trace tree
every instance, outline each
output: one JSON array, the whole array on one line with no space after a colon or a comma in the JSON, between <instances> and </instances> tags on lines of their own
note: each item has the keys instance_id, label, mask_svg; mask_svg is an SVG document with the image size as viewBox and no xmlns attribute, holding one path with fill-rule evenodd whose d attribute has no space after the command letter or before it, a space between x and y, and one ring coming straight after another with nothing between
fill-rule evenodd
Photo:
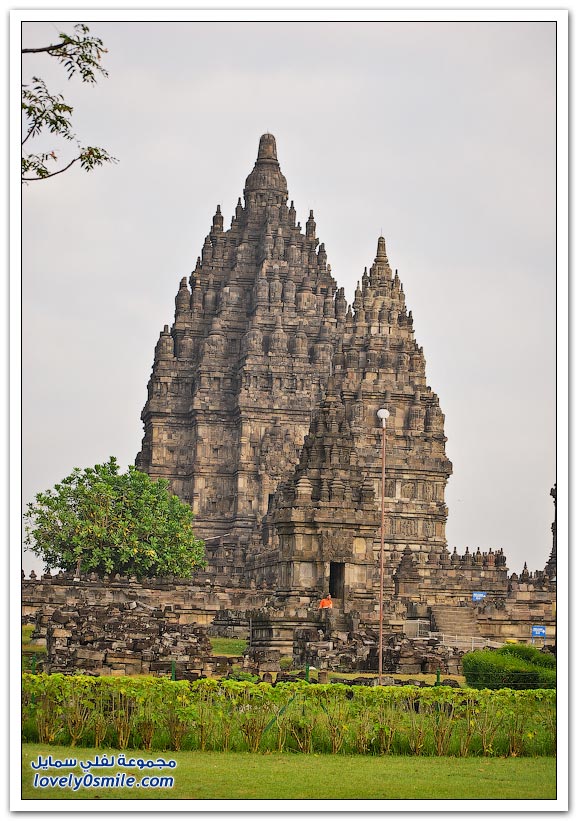
<instances>
[{"instance_id":1,"label":"tree","mask_svg":"<svg viewBox=\"0 0 578 821\"><path fill-rule=\"evenodd\" d=\"M61 94L51 94L41 78L34 76L31 84L22 84L22 109L24 117L22 146L32 139L48 132L70 142L76 143L78 153L61 168L50 170L49 165L59 160L55 149L39 153L23 153L21 161L22 182L30 182L55 176L64 172L77 163L87 171L108 162L117 162L106 150L93 146L82 146L72 128L71 117L74 108L66 103ZM43 53L55 58L63 64L69 78L78 73L83 82L96 83L98 74L109 76L100 63L102 54L107 52L101 39L89 35L89 28L84 24L76 24L73 36L61 32L59 43L37 48L22 48L22 54Z\"/></svg>"},{"instance_id":2,"label":"tree","mask_svg":"<svg viewBox=\"0 0 578 821\"><path fill-rule=\"evenodd\" d=\"M195 538L193 531L193 515L191 507L169 492L167 480L155 481L132 466L124 473L120 473L116 459L112 456L107 463L83 470L77 468L52 489L37 494L24 515L26 522L25 546L42 559L47 570L58 568L85 572L134 574L138 577L172 574L188 579L195 569L204 566L204 542Z\"/></svg>"}]
</instances>

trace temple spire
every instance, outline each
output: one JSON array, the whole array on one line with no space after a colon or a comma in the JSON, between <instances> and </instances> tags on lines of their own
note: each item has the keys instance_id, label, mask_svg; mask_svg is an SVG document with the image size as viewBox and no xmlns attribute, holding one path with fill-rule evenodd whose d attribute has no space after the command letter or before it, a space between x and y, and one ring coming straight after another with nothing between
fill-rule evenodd
<instances>
[{"instance_id":1,"label":"temple spire","mask_svg":"<svg viewBox=\"0 0 578 821\"><path fill-rule=\"evenodd\" d=\"M383 236L380 236L378 239L377 252L375 262L382 262L386 264L388 263L388 260L386 250L385 240Z\"/></svg>"},{"instance_id":2,"label":"temple spire","mask_svg":"<svg viewBox=\"0 0 578 821\"><path fill-rule=\"evenodd\" d=\"M278 160L275 137L269 133L265 133L260 138L257 158L253 170L246 180L244 192L247 205L252 208L256 206L262 209L269 206L277 206L286 204L288 192L286 179L281 172Z\"/></svg>"},{"instance_id":3,"label":"temple spire","mask_svg":"<svg viewBox=\"0 0 578 821\"><path fill-rule=\"evenodd\" d=\"M271 133L266 133L261 136L259 144L257 163L264 161L278 161L277 154L275 137Z\"/></svg>"}]
</instances>

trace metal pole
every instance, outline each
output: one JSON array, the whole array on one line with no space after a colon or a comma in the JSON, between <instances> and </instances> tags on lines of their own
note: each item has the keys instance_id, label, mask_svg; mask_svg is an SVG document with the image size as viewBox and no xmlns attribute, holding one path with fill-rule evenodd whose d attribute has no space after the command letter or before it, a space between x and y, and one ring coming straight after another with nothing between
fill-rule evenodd
<instances>
[{"instance_id":1,"label":"metal pole","mask_svg":"<svg viewBox=\"0 0 578 821\"><path fill-rule=\"evenodd\" d=\"M379 644L378 667L378 684L382 686L383 662L383 599L384 577L384 555L385 501L385 433L386 419L382 419L382 471L381 494L381 534L380 557L380 584L379 607Z\"/></svg>"},{"instance_id":2,"label":"metal pole","mask_svg":"<svg viewBox=\"0 0 578 821\"><path fill-rule=\"evenodd\" d=\"M380 558L380 581L379 604L379 636L378 659L378 684L382 685L383 663L383 597L384 575L384 542L385 520L385 467L386 421L390 414L386 408L380 408L377 412L377 416L381 423L382 427L382 471L381 494L381 535Z\"/></svg>"}]
</instances>

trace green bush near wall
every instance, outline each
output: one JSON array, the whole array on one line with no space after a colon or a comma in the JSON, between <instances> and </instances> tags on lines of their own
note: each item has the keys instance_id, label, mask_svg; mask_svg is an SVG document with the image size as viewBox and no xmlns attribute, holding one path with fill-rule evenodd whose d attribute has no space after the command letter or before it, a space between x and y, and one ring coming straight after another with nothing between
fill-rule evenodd
<instances>
[{"instance_id":1,"label":"green bush near wall","mask_svg":"<svg viewBox=\"0 0 578 821\"><path fill-rule=\"evenodd\" d=\"M486 690L410 686L372 687L337 684L323 685L294 682L275 685L208 679L191 682L148 677L128 678L23 674L23 741L119 749L275 752L388 755L468 756L473 755L530 756L555 754L556 703L554 690Z\"/></svg>"},{"instance_id":2,"label":"green bush near wall","mask_svg":"<svg viewBox=\"0 0 578 821\"><path fill-rule=\"evenodd\" d=\"M481 650L465 654L462 659L462 667L467 684L471 687L493 689L507 688L524 690L533 689L548 689L556 687L555 657L547 655L530 646L518 645L507 645L496 650Z\"/></svg>"},{"instance_id":3,"label":"green bush near wall","mask_svg":"<svg viewBox=\"0 0 578 821\"><path fill-rule=\"evenodd\" d=\"M556 656L549 652L543 652L533 645L519 644L508 644L494 651L501 655L513 656L527 661L536 666L556 670Z\"/></svg>"}]
</instances>

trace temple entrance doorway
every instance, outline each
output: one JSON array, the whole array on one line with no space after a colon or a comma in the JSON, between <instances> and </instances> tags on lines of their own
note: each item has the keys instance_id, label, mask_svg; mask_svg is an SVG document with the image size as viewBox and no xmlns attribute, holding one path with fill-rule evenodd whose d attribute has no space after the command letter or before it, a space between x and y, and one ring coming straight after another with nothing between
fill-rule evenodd
<instances>
[{"instance_id":1,"label":"temple entrance doorway","mask_svg":"<svg viewBox=\"0 0 578 821\"><path fill-rule=\"evenodd\" d=\"M341 562L331 562L330 565L329 591L333 599L335 599L342 603L344 598L345 574L345 563Z\"/></svg>"}]
</instances>

